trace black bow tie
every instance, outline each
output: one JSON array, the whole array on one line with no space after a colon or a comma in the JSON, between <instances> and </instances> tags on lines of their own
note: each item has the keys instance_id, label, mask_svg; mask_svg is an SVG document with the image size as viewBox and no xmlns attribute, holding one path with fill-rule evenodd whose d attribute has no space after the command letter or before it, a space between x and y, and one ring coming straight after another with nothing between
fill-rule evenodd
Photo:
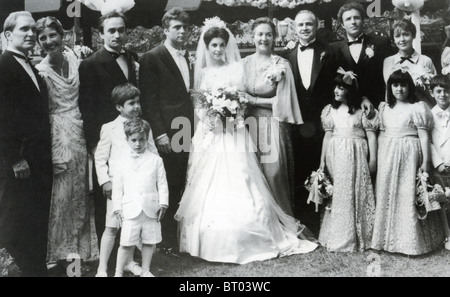
<instances>
[{"instance_id":1,"label":"black bow tie","mask_svg":"<svg viewBox=\"0 0 450 297\"><path fill-rule=\"evenodd\" d=\"M116 59L120 57L122 55L126 56L126 53L124 51L119 53L115 52L108 51L112 56L115 60Z\"/></svg>"},{"instance_id":2,"label":"black bow tie","mask_svg":"<svg viewBox=\"0 0 450 297\"><path fill-rule=\"evenodd\" d=\"M16 57L17 57L23 60L27 63L31 65L31 62L32 58L26 57L17 53L10 51L10 53Z\"/></svg>"},{"instance_id":3,"label":"black bow tie","mask_svg":"<svg viewBox=\"0 0 450 297\"><path fill-rule=\"evenodd\" d=\"M359 38L357 39L353 40L355 41L349 41L347 42L348 46L350 46L354 44L362 44L363 38Z\"/></svg>"},{"instance_id":4,"label":"black bow tie","mask_svg":"<svg viewBox=\"0 0 450 297\"><path fill-rule=\"evenodd\" d=\"M408 57L400 57L401 60L400 63L401 64L406 61L408 61L412 63L414 63L414 62L411 58L411 56L406 56Z\"/></svg>"},{"instance_id":5,"label":"black bow tie","mask_svg":"<svg viewBox=\"0 0 450 297\"><path fill-rule=\"evenodd\" d=\"M310 48L312 48L312 44L309 44L305 46L300 45L299 48L302 52L307 49Z\"/></svg>"}]
</instances>

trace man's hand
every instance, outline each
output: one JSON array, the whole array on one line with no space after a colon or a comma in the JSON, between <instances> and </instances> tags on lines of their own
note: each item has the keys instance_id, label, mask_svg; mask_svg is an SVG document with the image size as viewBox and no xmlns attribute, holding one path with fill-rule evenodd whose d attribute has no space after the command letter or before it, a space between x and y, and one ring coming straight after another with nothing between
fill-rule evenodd
<instances>
[{"instance_id":1,"label":"man's hand","mask_svg":"<svg viewBox=\"0 0 450 297\"><path fill-rule=\"evenodd\" d=\"M29 177L31 173L31 171L27 162L25 159L23 159L13 165L12 167L15 175L15 178L20 179L24 179Z\"/></svg>"},{"instance_id":2,"label":"man's hand","mask_svg":"<svg viewBox=\"0 0 450 297\"><path fill-rule=\"evenodd\" d=\"M167 208L165 207L160 207L158 211L157 212L158 217L157 220L159 223L162 220L165 214Z\"/></svg>"},{"instance_id":3,"label":"man's hand","mask_svg":"<svg viewBox=\"0 0 450 297\"><path fill-rule=\"evenodd\" d=\"M115 214L119 224L119 227L122 227L123 217L123 211L121 210L117 210L119 211L115 211Z\"/></svg>"},{"instance_id":4,"label":"man's hand","mask_svg":"<svg viewBox=\"0 0 450 297\"><path fill-rule=\"evenodd\" d=\"M367 97L363 96L362 99L361 107L366 117L366 118L370 120L374 118L376 114L374 106L371 103Z\"/></svg>"},{"instance_id":5,"label":"man's hand","mask_svg":"<svg viewBox=\"0 0 450 297\"><path fill-rule=\"evenodd\" d=\"M111 200L112 192L112 184L110 181L105 183L102 186L103 194L106 198Z\"/></svg>"},{"instance_id":6,"label":"man's hand","mask_svg":"<svg viewBox=\"0 0 450 297\"><path fill-rule=\"evenodd\" d=\"M172 150L169 137L166 135L156 141L156 145L159 151L166 154L171 152Z\"/></svg>"}]
</instances>

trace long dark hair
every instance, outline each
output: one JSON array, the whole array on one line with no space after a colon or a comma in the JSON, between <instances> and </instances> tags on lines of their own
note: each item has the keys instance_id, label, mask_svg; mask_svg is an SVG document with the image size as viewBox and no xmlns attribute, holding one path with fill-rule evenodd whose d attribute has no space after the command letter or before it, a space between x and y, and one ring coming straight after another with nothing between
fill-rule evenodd
<instances>
[{"instance_id":1,"label":"long dark hair","mask_svg":"<svg viewBox=\"0 0 450 297\"><path fill-rule=\"evenodd\" d=\"M349 108L348 113L350 114L354 114L354 112L360 108L362 100L361 96L360 96L358 88L356 79L353 79L351 85L347 84L343 79L344 75L340 74L334 79L334 83L335 87L339 86L344 88L348 90L347 97L347 104ZM341 105L341 102L336 101L333 96L332 107L336 109ZM334 88L333 91L334 93Z\"/></svg>"},{"instance_id":2,"label":"long dark hair","mask_svg":"<svg viewBox=\"0 0 450 297\"><path fill-rule=\"evenodd\" d=\"M417 102L416 94L415 89L415 85L411 76L407 71L404 71L400 69L391 74L387 82L387 101L388 105L392 108L396 105L397 101L395 97L392 92L392 85L395 83L406 83L408 87L408 97L407 101L410 103L414 103Z\"/></svg>"}]
</instances>

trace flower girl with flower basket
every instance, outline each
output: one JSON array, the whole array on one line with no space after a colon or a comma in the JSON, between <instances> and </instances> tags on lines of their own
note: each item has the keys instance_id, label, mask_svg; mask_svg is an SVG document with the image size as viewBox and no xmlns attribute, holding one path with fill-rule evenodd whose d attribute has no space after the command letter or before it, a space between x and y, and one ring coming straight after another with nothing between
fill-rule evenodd
<instances>
[{"instance_id":1,"label":"flower girl with flower basket","mask_svg":"<svg viewBox=\"0 0 450 297\"><path fill-rule=\"evenodd\" d=\"M321 119L325 134L323 142L320 167L318 171L313 174L308 184L312 183L309 199L316 203L316 209L321 200L332 200L325 209L319 235L319 241L328 251L343 252L363 251L370 248L375 210L375 199L370 175L376 171L376 134L378 127L378 115L369 121L360 107L362 99L358 91L356 76L353 72L340 68L335 79L334 99L332 104L327 105L322 112ZM326 176L325 171L329 174L333 184Z\"/></svg>"}]
</instances>

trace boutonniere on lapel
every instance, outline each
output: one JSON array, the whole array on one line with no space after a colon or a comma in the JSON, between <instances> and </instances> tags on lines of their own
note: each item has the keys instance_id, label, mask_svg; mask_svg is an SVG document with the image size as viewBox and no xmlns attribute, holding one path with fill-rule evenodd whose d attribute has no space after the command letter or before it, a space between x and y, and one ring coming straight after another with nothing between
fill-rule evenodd
<instances>
[{"instance_id":1,"label":"boutonniere on lapel","mask_svg":"<svg viewBox=\"0 0 450 297\"><path fill-rule=\"evenodd\" d=\"M322 63L326 56L326 52L321 52L320 57L320 61L319 59L320 63Z\"/></svg>"},{"instance_id":2,"label":"boutonniere on lapel","mask_svg":"<svg viewBox=\"0 0 450 297\"><path fill-rule=\"evenodd\" d=\"M189 53L188 57L189 65L190 70L192 70L195 64L195 60L196 60L195 54L193 54Z\"/></svg>"},{"instance_id":3,"label":"boutonniere on lapel","mask_svg":"<svg viewBox=\"0 0 450 297\"><path fill-rule=\"evenodd\" d=\"M368 45L365 51L366 56L370 59L375 55L375 46L373 44L369 44L371 45Z\"/></svg>"}]
</instances>

